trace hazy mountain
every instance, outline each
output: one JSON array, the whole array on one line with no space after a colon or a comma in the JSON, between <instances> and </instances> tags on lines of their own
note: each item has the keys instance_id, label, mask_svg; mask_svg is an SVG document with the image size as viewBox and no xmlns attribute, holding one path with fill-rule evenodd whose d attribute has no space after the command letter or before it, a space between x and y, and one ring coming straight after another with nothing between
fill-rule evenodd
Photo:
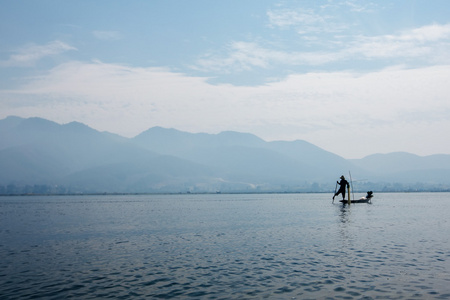
<instances>
[{"instance_id":1,"label":"hazy mountain","mask_svg":"<svg viewBox=\"0 0 450 300\"><path fill-rule=\"evenodd\" d=\"M316 173L320 174L317 178L321 181L329 181L333 182L334 178L341 176L339 174L344 174L350 170L356 173L364 174L367 172L352 164L353 163L337 155L320 148L312 144L302 140L291 141L293 142L283 141L276 141L267 143L266 147L272 150L285 155L312 168L310 172L311 176Z\"/></svg>"},{"instance_id":2,"label":"hazy mountain","mask_svg":"<svg viewBox=\"0 0 450 300\"><path fill-rule=\"evenodd\" d=\"M152 151L170 154L203 164L218 167L228 172L233 170L247 178L262 179L267 180L271 179L288 183L295 181L322 181L326 179L336 177L336 173L340 173L350 169L355 169L352 163L336 155L326 151L305 141L299 141L287 142L283 141L267 142L252 134L228 131L217 134L210 134L200 133L196 134L183 132L173 129L166 129L159 127L153 127L132 139L138 144Z\"/></svg>"},{"instance_id":3,"label":"hazy mountain","mask_svg":"<svg viewBox=\"0 0 450 300\"><path fill-rule=\"evenodd\" d=\"M20 154L35 161L39 158L45 162L51 160L67 172L71 172L81 170L89 167L128 160L132 157L146 157L150 155L157 155L143 149L140 149L127 141L121 142L108 135L99 132L80 123L74 122L63 125L37 118L24 119L24 121L11 128L6 132L12 144L7 147L4 142L1 147L8 158L8 153L13 152L15 156ZM6 131L0 130L0 134Z\"/></svg>"},{"instance_id":4,"label":"hazy mountain","mask_svg":"<svg viewBox=\"0 0 450 300\"><path fill-rule=\"evenodd\" d=\"M395 153L383 154L374 154L358 160L352 160L353 163L365 169L369 169L375 172L384 173L388 171L389 173L394 172L400 172L417 170L436 169L450 169L450 155L439 154L427 156L419 156L414 154L403 152L393 152Z\"/></svg>"},{"instance_id":5,"label":"hazy mountain","mask_svg":"<svg viewBox=\"0 0 450 300\"><path fill-rule=\"evenodd\" d=\"M450 155L439 154L427 156L419 156L414 154L403 152L396 152L385 154L374 154L358 160L351 160L355 165L366 170L370 170L373 176L373 180L406 183L416 183L420 184L425 183L450 183Z\"/></svg>"},{"instance_id":6,"label":"hazy mountain","mask_svg":"<svg viewBox=\"0 0 450 300\"><path fill-rule=\"evenodd\" d=\"M334 188L336 179L351 170L354 178L365 178L364 183L355 181L356 189L391 190L411 189L419 187L423 189L447 189L450 185L450 155L435 155L423 157L407 153L376 154L357 160L348 160L302 140L267 142L251 134L228 131L217 134L191 133L157 127L152 128L131 139L107 132L100 132L78 122L61 125L41 118L29 118L9 117L0 121L0 193L46 192L99 193L124 192L128 193L163 192L212 192L299 191L329 191Z\"/></svg>"},{"instance_id":7,"label":"hazy mountain","mask_svg":"<svg viewBox=\"0 0 450 300\"><path fill-rule=\"evenodd\" d=\"M19 119L14 117L0 121L0 138L2 142L0 152L0 185L14 184L19 185L34 185L39 184L58 185L62 184L78 191L107 192L121 192L126 190L125 185L132 184L149 176L154 180L148 184L162 187L167 177L186 177L186 170L192 173L206 172L207 168L173 157L166 157L138 146L126 139L107 133L101 133L80 123L74 122L63 125L37 118ZM120 180L109 180L115 176ZM211 172L205 174L210 176Z\"/></svg>"},{"instance_id":8,"label":"hazy mountain","mask_svg":"<svg viewBox=\"0 0 450 300\"><path fill-rule=\"evenodd\" d=\"M174 129L168 129L160 127L153 127L133 138L135 143L153 151L181 157L187 154L185 152L193 152L197 149L204 148L213 148L237 146L254 147L262 147L266 142L259 138L251 134L228 131L217 134L195 133L190 133L184 132Z\"/></svg>"},{"instance_id":9,"label":"hazy mountain","mask_svg":"<svg viewBox=\"0 0 450 300\"><path fill-rule=\"evenodd\" d=\"M188 161L169 156L160 155L141 160L131 160L124 162L103 165L85 169L84 170L72 173L61 180L63 185L70 186L73 191L96 192L146 193L157 192L184 192L190 190L190 187L207 183L212 185L216 182L213 171L208 168Z\"/></svg>"}]
</instances>

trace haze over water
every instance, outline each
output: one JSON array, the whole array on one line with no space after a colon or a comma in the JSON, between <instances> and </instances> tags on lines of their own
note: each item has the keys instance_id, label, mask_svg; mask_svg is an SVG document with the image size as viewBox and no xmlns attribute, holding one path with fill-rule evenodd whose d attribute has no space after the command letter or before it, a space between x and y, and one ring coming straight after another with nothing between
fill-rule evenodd
<instances>
[{"instance_id":1,"label":"haze over water","mask_svg":"<svg viewBox=\"0 0 450 300\"><path fill-rule=\"evenodd\" d=\"M450 250L448 213L450 206L450 193L376 194L372 204L357 204L346 206L331 202L331 194L173 195L105 196L60 196L0 197L0 295L5 299L119 298L124 299L167 298L220 299L238 298L303 299L333 298L360 299L450 299Z\"/></svg>"}]
</instances>

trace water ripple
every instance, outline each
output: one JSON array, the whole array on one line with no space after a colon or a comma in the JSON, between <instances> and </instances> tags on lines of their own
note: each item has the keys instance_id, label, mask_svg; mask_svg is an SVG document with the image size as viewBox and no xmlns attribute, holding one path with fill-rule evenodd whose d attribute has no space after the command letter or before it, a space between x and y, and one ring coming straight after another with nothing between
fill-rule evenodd
<instances>
[{"instance_id":1,"label":"water ripple","mask_svg":"<svg viewBox=\"0 0 450 300\"><path fill-rule=\"evenodd\" d=\"M450 208L450 200L440 204L439 209L422 207L420 213L411 203L411 194L405 202L397 201L395 205L409 211L400 218L389 205L354 206L345 208L328 203L305 201L307 195L277 195L276 202L268 195L246 195L245 201L226 200L240 195L214 195L214 201L188 201L182 198L136 198L136 201L81 201L72 202L66 198L63 207L58 201L34 202L28 198L27 204L8 201L3 207L0 236L0 294L3 299L146 299L150 298L175 299L183 298L202 299L411 299L450 299L450 242L442 226L449 226L445 212ZM422 214L434 215L434 219L422 217Z\"/></svg>"}]
</instances>

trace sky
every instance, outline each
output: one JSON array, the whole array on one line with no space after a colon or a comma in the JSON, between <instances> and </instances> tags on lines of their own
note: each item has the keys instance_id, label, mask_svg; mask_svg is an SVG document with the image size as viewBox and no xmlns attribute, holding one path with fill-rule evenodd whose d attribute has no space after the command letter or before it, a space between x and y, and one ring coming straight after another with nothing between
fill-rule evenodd
<instances>
[{"instance_id":1,"label":"sky","mask_svg":"<svg viewBox=\"0 0 450 300\"><path fill-rule=\"evenodd\" d=\"M450 154L450 0L309 1L267 0L163 0L141 1L34 0L14 1L0 0L0 119L12 116L45 118L62 124L77 121L100 131L107 131L127 137L133 137L155 125L190 132L217 133L230 130L255 134L266 141L283 140L303 140L346 158L361 158L371 154L403 151L419 155Z\"/></svg>"}]
</instances>

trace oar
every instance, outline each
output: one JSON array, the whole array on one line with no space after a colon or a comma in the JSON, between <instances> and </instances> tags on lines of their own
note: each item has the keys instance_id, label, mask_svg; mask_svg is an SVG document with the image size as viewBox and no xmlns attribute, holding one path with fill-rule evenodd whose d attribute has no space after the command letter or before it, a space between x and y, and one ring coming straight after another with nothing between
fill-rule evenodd
<instances>
[{"instance_id":1,"label":"oar","mask_svg":"<svg viewBox=\"0 0 450 300\"><path fill-rule=\"evenodd\" d=\"M332 201L332 203L334 203L334 199L337 189L337 187L338 183L336 182L335 190L334 193Z\"/></svg>"}]
</instances>

